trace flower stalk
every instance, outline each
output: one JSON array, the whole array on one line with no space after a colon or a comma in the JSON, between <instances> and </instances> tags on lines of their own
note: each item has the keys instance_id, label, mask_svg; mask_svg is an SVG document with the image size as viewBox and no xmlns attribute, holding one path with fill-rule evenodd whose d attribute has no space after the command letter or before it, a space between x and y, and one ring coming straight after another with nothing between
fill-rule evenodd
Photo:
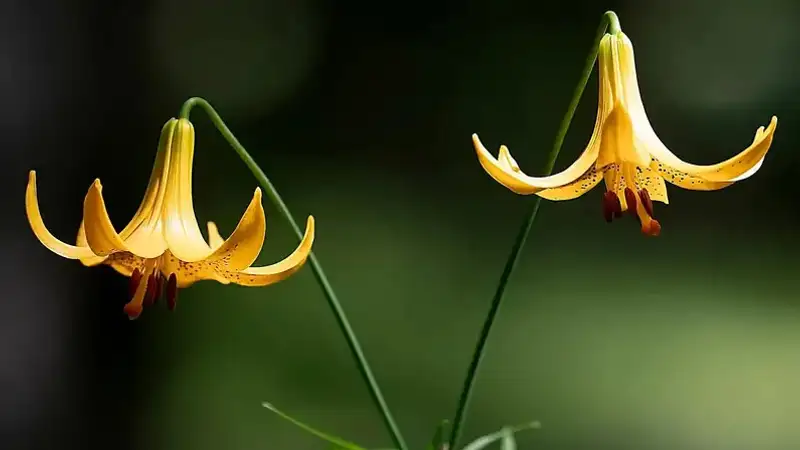
<instances>
[{"instance_id":1,"label":"flower stalk","mask_svg":"<svg viewBox=\"0 0 800 450\"><path fill-rule=\"evenodd\" d=\"M397 450L408 450L400 431L393 418L386 402L341 304L316 256L312 250L308 260L314 274L322 290L347 343L358 369L368 388L373 401L380 412ZM265 191L267 196L288 222L297 238L302 240L303 233L287 206L274 186L260 167L232 133L212 106L204 99L197 97L192 97L183 104L180 111L180 118L188 119L193 108L199 106L205 111L214 125L236 152Z\"/></svg>"},{"instance_id":2,"label":"flower stalk","mask_svg":"<svg viewBox=\"0 0 800 450\"><path fill-rule=\"evenodd\" d=\"M518 232L510 253L501 275L488 312L479 335L461 392L449 439L450 448L455 450L462 433L463 425L469 407L477 373L484 354L488 338L505 294L506 287L517 264L520 255L539 210L541 198L537 196L532 202L530 209ZM598 53L600 42L607 29L612 33L620 32L619 19L613 11L607 11L603 16L592 47L585 64L581 77L573 93L572 99L558 130L544 170L545 175L551 174L554 168L559 153L573 117L592 72Z\"/></svg>"}]
</instances>

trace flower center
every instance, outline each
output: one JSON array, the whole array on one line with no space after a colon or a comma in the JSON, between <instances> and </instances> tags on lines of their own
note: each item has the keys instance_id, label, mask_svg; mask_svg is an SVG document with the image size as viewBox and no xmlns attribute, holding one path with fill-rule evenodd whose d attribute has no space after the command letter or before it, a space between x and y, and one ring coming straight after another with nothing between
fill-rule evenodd
<instances>
[{"instance_id":1,"label":"flower center","mask_svg":"<svg viewBox=\"0 0 800 450\"><path fill-rule=\"evenodd\" d=\"M124 310L131 320L136 319L141 313L145 307L149 307L154 305L162 295L166 295L167 305L169 310L174 310L176 305L177 295L177 278L175 273L171 273L167 276L161 272L159 263L162 257L145 260L143 270L136 268L131 274L129 284L129 293L131 300L125 305Z\"/></svg>"},{"instance_id":2,"label":"flower center","mask_svg":"<svg viewBox=\"0 0 800 450\"><path fill-rule=\"evenodd\" d=\"M606 222L612 222L614 218L621 218L625 210L639 220L642 232L650 236L659 236L661 229L660 223L653 216L653 203L647 189L643 187L640 190L637 186L635 167L623 163L624 183L614 181L611 186L608 186L603 198L603 214ZM616 192L621 192L624 197L625 205L624 209L620 198Z\"/></svg>"}]
</instances>

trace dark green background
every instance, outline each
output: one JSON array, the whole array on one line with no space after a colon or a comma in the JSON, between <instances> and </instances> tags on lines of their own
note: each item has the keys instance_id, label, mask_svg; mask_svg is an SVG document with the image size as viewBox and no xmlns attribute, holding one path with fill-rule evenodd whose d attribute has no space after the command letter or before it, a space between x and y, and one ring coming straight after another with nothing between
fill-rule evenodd
<instances>
[{"instance_id":1,"label":"dark green background","mask_svg":"<svg viewBox=\"0 0 800 450\"><path fill-rule=\"evenodd\" d=\"M403 2L349 1L57 1L10 4L4 16L3 161L5 200L3 294L0 304L0 448L237 449L319 449L327 447L259 406L265 400L322 429L373 448L391 444L309 267L279 285L260 289L221 286L208 281L182 291L174 315L158 307L130 323L122 312L128 281L106 268L88 269L46 251L26 225L21 201L28 169L38 169L40 200L46 222L57 236L72 240L80 219L82 198L93 179L100 176L112 218L120 228L135 210L145 185L161 127L192 94L207 97L272 179L301 224L309 213L317 217L316 251L346 309L408 443L422 449L439 420L452 415L475 340L506 257L532 198L517 196L493 182L478 165L469 138L476 131L491 150L505 143L527 173L539 174L604 10L614 8L635 46L642 94L654 129L676 154L694 163L715 163L744 149L773 113L780 119L771 154L758 175L720 192L689 192L670 187L671 206L656 205L663 236L647 239L632 219L609 225L602 221L600 188L573 202L544 203L490 341L465 431L468 439L509 424L539 419L544 428L520 436L521 449L788 450L800 448L800 321L797 190L799 8L793 1L688 1L536 4L522 1ZM216 220L223 235L231 232L257 184L199 109L192 117L197 129L195 200L199 221ZM596 79L593 74L556 168L570 164L588 141L596 107ZM296 243L274 206L266 205L269 223L262 263L283 258Z\"/></svg>"}]
</instances>

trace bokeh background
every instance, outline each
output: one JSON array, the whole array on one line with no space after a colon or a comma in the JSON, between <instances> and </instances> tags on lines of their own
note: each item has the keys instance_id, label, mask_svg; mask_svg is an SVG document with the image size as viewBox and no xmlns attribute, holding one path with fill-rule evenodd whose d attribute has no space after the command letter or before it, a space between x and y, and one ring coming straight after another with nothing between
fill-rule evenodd
<instances>
[{"instance_id":1,"label":"bokeh background","mask_svg":"<svg viewBox=\"0 0 800 450\"><path fill-rule=\"evenodd\" d=\"M642 92L654 128L676 153L696 163L718 162L749 145L756 129L776 114L781 120L770 156L757 176L720 192L702 193L670 188L671 206L656 205L664 233L657 240L643 237L632 219L609 225L602 221L600 189L570 203L544 204L489 343L466 429L466 439L495 430L505 424L538 419L544 427L520 436L521 449L789 450L800 448L800 341L798 167L800 76L800 7L794 0L695 0L547 3L501 0L375 2L364 0L190 0L113 1L3 0L0 16L0 133L3 200L0 326L0 449L320 449L328 447L259 406L266 400L320 428L375 449L391 444L309 267L279 285L257 290L203 283L181 292L176 312L157 307L132 322L122 312L128 281L108 268L89 269L50 253L35 240L24 217L23 197L28 169L38 170L40 202L47 225L64 240L75 236L87 187L100 176L113 221L121 227L135 210L146 183L161 127L190 95L207 97L275 183L300 222L311 213L319 224L315 249L340 296L408 443L422 449L439 420L452 416L471 351L509 248L532 199L512 194L489 179L476 162L469 136L476 131L492 150L505 143L528 173L539 173L604 11L613 7L635 45ZM257 184L200 110L196 111L195 203L200 221L214 220L230 234ZM583 149L595 118L597 80L593 74L557 165L563 169ZM268 236L260 262L269 263L290 253L296 242L282 216L268 203Z\"/></svg>"}]
</instances>

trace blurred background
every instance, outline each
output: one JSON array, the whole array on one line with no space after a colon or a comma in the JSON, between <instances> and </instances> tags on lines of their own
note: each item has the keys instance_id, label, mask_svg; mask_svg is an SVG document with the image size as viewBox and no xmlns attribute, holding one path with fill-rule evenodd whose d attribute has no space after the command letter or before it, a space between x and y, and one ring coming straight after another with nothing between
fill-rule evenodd
<instances>
[{"instance_id":1,"label":"blurred background","mask_svg":"<svg viewBox=\"0 0 800 450\"><path fill-rule=\"evenodd\" d=\"M512 194L492 181L476 162L469 135L477 131L491 151L506 143L525 171L538 175L573 91L603 11L614 8L635 45L641 89L650 118L661 139L679 155L695 163L716 163L745 148L773 114L781 118L772 151L755 177L719 192L688 192L670 186L670 206L655 205L663 236L648 240L632 219L606 224L601 215L601 187L574 202L544 203L491 337L464 434L467 440L509 424L539 419L544 427L519 436L521 449L787 450L800 448L800 305L798 294L798 153L800 117L800 6L792 0L553 2L490 0L380 2L361 0L185 0L115 1L3 0L0 16L0 159L3 209L0 324L0 449L320 449L329 447L261 407L264 400L317 427L375 449L391 444L309 266L284 283L257 290L203 282L181 292L176 312L154 307L134 322L126 319L127 280L106 267L89 269L49 252L34 238L24 217L23 198L28 169L38 170L40 204L50 231L69 242L78 230L83 197L95 176L101 178L111 217L121 229L136 209L147 181L161 127L193 94L208 98L275 183L299 221L313 213L318 227L315 249L342 301L406 439L416 449L424 447L439 420L452 416L473 346L516 232L533 199ZM192 117L196 127L195 205L200 222L216 220L223 235L232 232L257 183L199 108ZM597 78L593 74L556 167L565 168L583 150L595 119ZM261 264L287 256L297 243L275 208L267 203L268 231Z\"/></svg>"}]
</instances>

